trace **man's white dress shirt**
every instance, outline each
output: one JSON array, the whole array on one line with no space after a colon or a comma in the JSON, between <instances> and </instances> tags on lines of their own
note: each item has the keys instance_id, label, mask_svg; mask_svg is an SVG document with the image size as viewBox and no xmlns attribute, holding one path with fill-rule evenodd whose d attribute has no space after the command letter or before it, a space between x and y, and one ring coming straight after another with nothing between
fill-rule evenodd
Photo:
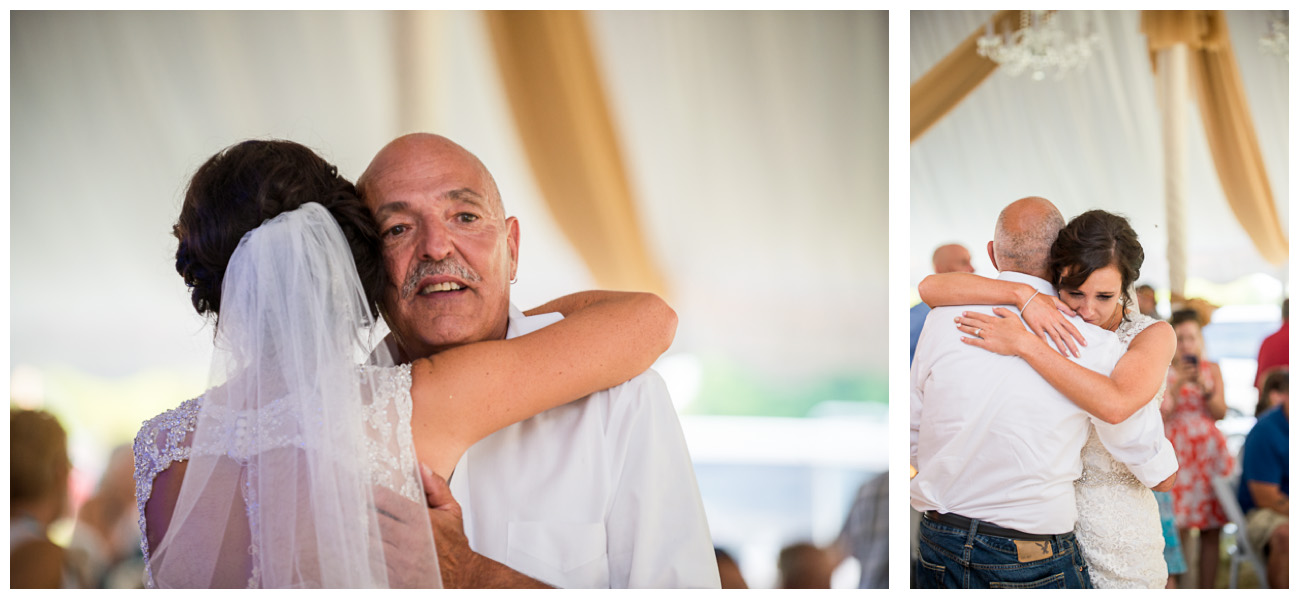
<instances>
[{"instance_id":1,"label":"man's white dress shirt","mask_svg":"<svg viewBox=\"0 0 1300 600\"><path fill-rule=\"evenodd\" d=\"M475 551L544 582L563 588L719 588L720 584L711 538L692 465L677 416L663 380L651 369L623 384L564 405L498 431L471 447L457 464L449 487L463 508L466 536ZM559 313L526 317L511 305L508 338L520 336L561 320Z\"/></svg>"},{"instance_id":2,"label":"man's white dress shirt","mask_svg":"<svg viewBox=\"0 0 1300 600\"><path fill-rule=\"evenodd\" d=\"M919 472L911 482L912 506L919 511L949 512L1034 534L1059 534L1073 531L1077 515L1073 482L1082 474L1081 450L1087 439L1089 422L1096 427L1101 443L1146 486L1155 486L1177 470L1177 462L1157 408L1148 405L1120 424L1110 425L1088 415L1045 381L1028 363L1017 357L1000 355L963 343L954 319L964 311L992 314L992 306L957 306L932 309L921 334L911 371L911 463ZM1107 376L1126 349L1114 334L1074 317L1072 321L1088 340L1075 362ZM999 279L1030 284L1044 294L1056 295L1050 282L1020 273L1002 272Z\"/></svg>"}]
</instances>

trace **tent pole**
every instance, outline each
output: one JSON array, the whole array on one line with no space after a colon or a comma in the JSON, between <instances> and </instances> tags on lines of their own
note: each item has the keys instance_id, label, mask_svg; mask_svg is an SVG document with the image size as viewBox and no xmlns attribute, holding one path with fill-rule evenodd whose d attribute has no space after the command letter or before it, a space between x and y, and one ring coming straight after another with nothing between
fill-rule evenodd
<instances>
[{"instance_id":1,"label":"tent pole","mask_svg":"<svg viewBox=\"0 0 1300 600\"><path fill-rule=\"evenodd\" d=\"M1171 295L1175 300L1184 297L1187 275L1185 210L1187 154L1188 100L1189 82L1188 49L1185 44L1175 44L1157 52L1157 97L1161 108L1167 243L1167 254Z\"/></svg>"}]
</instances>

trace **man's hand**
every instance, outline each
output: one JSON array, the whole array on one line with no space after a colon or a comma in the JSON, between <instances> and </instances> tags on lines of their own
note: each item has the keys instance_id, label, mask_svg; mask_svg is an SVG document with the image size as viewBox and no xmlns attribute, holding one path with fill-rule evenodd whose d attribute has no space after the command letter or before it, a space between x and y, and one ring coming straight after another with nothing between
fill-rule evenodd
<instances>
[{"instance_id":1,"label":"man's hand","mask_svg":"<svg viewBox=\"0 0 1300 600\"><path fill-rule=\"evenodd\" d=\"M389 587L394 588L439 588L438 573L431 568L436 555L433 547L429 542L429 534L423 513L424 507L382 486L374 486L375 503L382 540Z\"/></svg>"},{"instance_id":2,"label":"man's hand","mask_svg":"<svg viewBox=\"0 0 1300 600\"><path fill-rule=\"evenodd\" d=\"M1173 472L1167 479L1161 482L1152 488L1153 491L1162 492L1167 492L1173 489L1177 476L1177 471Z\"/></svg>"},{"instance_id":3,"label":"man's hand","mask_svg":"<svg viewBox=\"0 0 1300 600\"><path fill-rule=\"evenodd\" d=\"M447 481L422 464L420 469L422 481L428 504L428 512L434 533L443 586L447 588L550 588L546 584L511 569L502 564L474 552L469 546L464 530L462 510L459 504L452 495Z\"/></svg>"},{"instance_id":4,"label":"man's hand","mask_svg":"<svg viewBox=\"0 0 1300 600\"><path fill-rule=\"evenodd\" d=\"M420 469L422 482L427 500L429 518L432 525L443 584L447 588L459 588L468 587L470 566L475 560L464 531L462 508L452 495L447 481L422 464Z\"/></svg>"}]
</instances>

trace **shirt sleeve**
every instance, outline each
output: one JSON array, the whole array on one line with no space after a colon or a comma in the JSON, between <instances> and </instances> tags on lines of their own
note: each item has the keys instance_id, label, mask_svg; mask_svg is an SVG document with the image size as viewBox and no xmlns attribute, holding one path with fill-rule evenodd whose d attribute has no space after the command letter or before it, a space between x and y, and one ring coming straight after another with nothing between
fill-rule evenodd
<instances>
[{"instance_id":1,"label":"shirt sleeve","mask_svg":"<svg viewBox=\"0 0 1300 600\"><path fill-rule=\"evenodd\" d=\"M1155 487L1179 469L1173 446L1165 436L1163 422L1156 403L1150 402L1122 423L1109 424L1094 417L1092 421L1096 429L1099 439L1116 460L1127 465L1135 477L1146 487Z\"/></svg>"},{"instance_id":2,"label":"shirt sleeve","mask_svg":"<svg viewBox=\"0 0 1300 600\"><path fill-rule=\"evenodd\" d=\"M648 371L625 384L611 389L611 410L607 438L611 453L611 481L616 482L606 523L610 582L611 588L720 588L720 581L710 533L692 464L678 418L662 378L653 371Z\"/></svg>"}]
</instances>

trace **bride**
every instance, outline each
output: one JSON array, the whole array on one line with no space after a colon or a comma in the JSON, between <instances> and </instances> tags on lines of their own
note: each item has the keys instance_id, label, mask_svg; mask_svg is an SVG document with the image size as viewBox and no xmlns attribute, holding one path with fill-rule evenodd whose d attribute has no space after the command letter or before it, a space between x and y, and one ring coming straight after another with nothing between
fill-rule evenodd
<instances>
[{"instance_id":1,"label":"bride","mask_svg":"<svg viewBox=\"0 0 1300 600\"><path fill-rule=\"evenodd\" d=\"M425 464L444 479L468 446L499 429L642 373L672 343L677 315L655 295L590 291L561 298L528 313L561 312L565 320L516 339L473 343L398 367L386 352L377 302L386 283L377 228L353 185L307 148L288 141L247 141L223 150L200 167L189 184L175 233L179 241L176 267L190 288L195 310L216 320L210 388L202 395L146 422L136 439L136 484L147 584L160 587L435 587L441 583L418 465Z\"/></svg>"},{"instance_id":2,"label":"bride","mask_svg":"<svg viewBox=\"0 0 1300 600\"><path fill-rule=\"evenodd\" d=\"M1150 403L1158 405L1163 396L1166 368L1175 353L1176 341L1172 327L1134 311L1130 293L1144 259L1144 252L1134 231L1125 218L1096 209L1077 216L1061 231L1051 251L1051 264L1061 298L1040 295L1029 285L959 273L930 275L919 286L923 301L932 306L975 304L1013 304L1026 307L1021 313L1030 331L1007 309L995 308L996 317L969 312L960 317L958 327L972 336L962 341L1000 354L1020 356L1056 389L1089 413L1109 423L1119 423ZM1096 588L1164 588L1167 578L1158 508L1153 494L1103 447L1093 430L1082 451L1083 476L1074 484L1079 515L1075 531ZM1076 340L1084 339L1061 311L1113 332L1128 348L1108 378L1068 360L1067 353L1077 354ZM1154 489L1172 488L1174 475Z\"/></svg>"}]
</instances>

